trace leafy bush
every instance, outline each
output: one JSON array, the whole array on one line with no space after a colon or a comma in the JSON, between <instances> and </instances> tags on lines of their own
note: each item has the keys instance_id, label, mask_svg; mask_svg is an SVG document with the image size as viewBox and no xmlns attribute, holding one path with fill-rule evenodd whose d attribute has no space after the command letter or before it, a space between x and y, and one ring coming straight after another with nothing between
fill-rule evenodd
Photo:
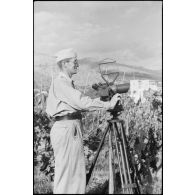
<instances>
[{"instance_id":1,"label":"leafy bush","mask_svg":"<svg viewBox=\"0 0 195 195\"><path fill-rule=\"evenodd\" d=\"M157 191L154 187L157 181L154 177L154 175L159 169L159 162L161 162L161 155L162 137L162 97L161 93L155 93L148 94L146 101L136 103L130 98L124 95L123 98L124 112L120 115L125 121L125 125L128 144L130 150L129 153L134 159L132 162L136 168L136 172L139 176L141 181L140 185L141 187L141 192L150 194ZM49 133L52 126L52 122L43 110L38 109L34 109L34 164L39 170L41 174L45 175L48 181L53 182L54 176L54 160L53 151L51 146ZM83 125L84 123L83 138L84 149L86 160L86 167L88 171L95 155L106 125L106 120L110 117L109 113L102 111L90 112L83 113ZM108 172L108 163L106 159L108 155L107 139L106 138L104 146L99 156L95 169L96 173L101 173L101 171ZM94 185L97 180L98 174L94 174L96 179L91 181L90 185ZM101 180L107 181L106 174L104 174L104 178L100 176ZM158 190L158 192L161 192L161 184ZM102 183L97 185L106 187ZM159 178L160 182L161 178Z\"/></svg>"},{"instance_id":2,"label":"leafy bush","mask_svg":"<svg viewBox=\"0 0 195 195\"><path fill-rule=\"evenodd\" d=\"M39 166L40 170L41 171L47 176L48 176L51 181L53 181L54 175L54 161L53 150L50 141L50 131L52 124L52 123L45 113L41 112L34 112L34 164L35 166Z\"/></svg>"}]
</instances>

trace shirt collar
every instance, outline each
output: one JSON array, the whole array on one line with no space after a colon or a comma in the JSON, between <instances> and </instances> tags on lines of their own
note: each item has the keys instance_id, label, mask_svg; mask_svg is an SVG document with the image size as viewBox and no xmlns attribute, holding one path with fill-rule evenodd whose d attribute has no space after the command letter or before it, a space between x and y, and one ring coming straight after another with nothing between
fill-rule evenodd
<instances>
[{"instance_id":1,"label":"shirt collar","mask_svg":"<svg viewBox=\"0 0 195 195\"><path fill-rule=\"evenodd\" d=\"M62 72L60 72L59 75L59 77L64 78L68 81L72 83L73 81L71 78Z\"/></svg>"}]
</instances>

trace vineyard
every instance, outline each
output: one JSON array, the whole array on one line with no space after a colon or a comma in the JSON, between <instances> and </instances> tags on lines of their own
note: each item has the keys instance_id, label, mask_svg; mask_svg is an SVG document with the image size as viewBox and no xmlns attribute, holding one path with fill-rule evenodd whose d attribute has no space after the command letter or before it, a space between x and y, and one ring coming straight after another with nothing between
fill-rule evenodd
<instances>
[{"instance_id":1,"label":"vineyard","mask_svg":"<svg viewBox=\"0 0 195 195\"><path fill-rule=\"evenodd\" d=\"M145 95L145 102L140 101L136 102L125 93L122 97L122 102L124 109L120 116L125 122L125 130L130 150L134 157L134 161L133 162L138 169L140 177L141 183L140 185L142 194L162 194L162 92L149 90ZM34 193L40 194L44 193L48 194L52 194L54 175L54 159L53 152L50 141L50 130L53 124L52 122L45 112L47 93L46 91L35 90L34 93ZM86 169L88 171L93 160L106 126L106 122L110 117L109 113L103 110L99 111L83 113L82 121L83 123L83 137L84 151L86 162ZM89 184L86 189L87 194L108 194L108 140L107 138L101 151ZM85 94L94 97L90 88ZM119 180L116 175L118 186L120 185Z\"/></svg>"}]
</instances>

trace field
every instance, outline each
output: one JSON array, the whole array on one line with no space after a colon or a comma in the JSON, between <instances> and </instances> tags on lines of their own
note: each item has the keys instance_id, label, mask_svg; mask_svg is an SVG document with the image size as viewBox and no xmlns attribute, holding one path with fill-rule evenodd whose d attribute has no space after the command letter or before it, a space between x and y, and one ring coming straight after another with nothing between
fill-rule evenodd
<instances>
[{"instance_id":1,"label":"field","mask_svg":"<svg viewBox=\"0 0 195 195\"><path fill-rule=\"evenodd\" d=\"M162 96L161 92L149 91L145 95L145 102L140 101L136 102L130 97L127 94L122 96L122 102L124 109L120 116L125 122L126 135L127 137L129 147L134 158L134 166L136 166L141 180L140 186L142 194L160 194L162 191ZM39 92L37 90L34 95L34 193L41 194L52 194L54 174L54 160L52 147L51 147L49 134L52 126L52 122L45 112L45 103L47 95ZM83 140L87 171L88 171L93 160L94 156L103 134L106 124L106 120L110 118L110 114L105 111L96 111L94 112L83 113L83 118L82 120L84 128L83 135ZM107 144L108 140L106 139L104 146L100 154L96 166L89 184L86 189L87 194L108 194L108 148ZM118 191L120 194L120 179L116 176ZM88 89L86 93L88 95L93 96L91 89Z\"/></svg>"}]
</instances>

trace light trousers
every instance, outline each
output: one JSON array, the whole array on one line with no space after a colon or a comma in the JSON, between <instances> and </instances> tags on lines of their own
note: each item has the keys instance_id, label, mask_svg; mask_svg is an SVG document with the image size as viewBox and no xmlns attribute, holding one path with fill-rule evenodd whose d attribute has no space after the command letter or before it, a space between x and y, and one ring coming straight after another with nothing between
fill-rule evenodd
<instances>
[{"instance_id":1,"label":"light trousers","mask_svg":"<svg viewBox=\"0 0 195 195\"><path fill-rule=\"evenodd\" d=\"M55 122L52 128L50 133L51 143L54 151L55 163L54 187L53 194L84 194L86 185L86 176L85 161L83 148L82 135L81 131L82 127L80 120L64 120Z\"/></svg>"}]
</instances>

